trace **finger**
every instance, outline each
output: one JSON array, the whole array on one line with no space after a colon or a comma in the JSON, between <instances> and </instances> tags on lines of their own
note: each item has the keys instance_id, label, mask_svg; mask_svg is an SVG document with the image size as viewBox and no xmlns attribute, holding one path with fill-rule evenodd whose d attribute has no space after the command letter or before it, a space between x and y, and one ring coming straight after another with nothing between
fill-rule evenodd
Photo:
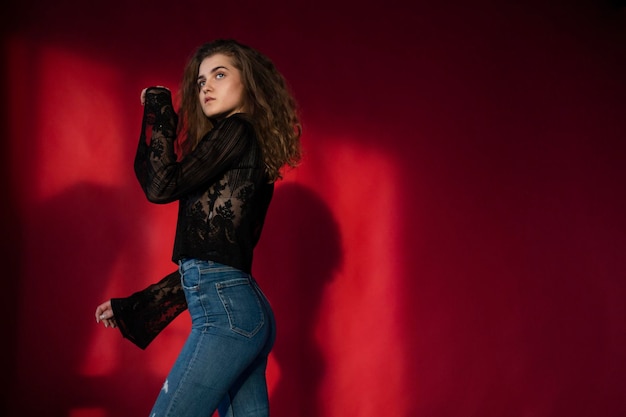
<instances>
[{"instance_id":1,"label":"finger","mask_svg":"<svg viewBox=\"0 0 626 417\"><path fill-rule=\"evenodd\" d=\"M105 311L101 313L99 317L100 320L108 320L112 318L113 317L113 313L110 311Z\"/></svg>"},{"instance_id":2,"label":"finger","mask_svg":"<svg viewBox=\"0 0 626 417\"><path fill-rule=\"evenodd\" d=\"M96 317L96 322L108 320L112 318L113 316L113 312L110 310L103 310L101 309L96 312L97 316Z\"/></svg>"},{"instance_id":3,"label":"finger","mask_svg":"<svg viewBox=\"0 0 626 417\"><path fill-rule=\"evenodd\" d=\"M101 317L103 313L103 311L101 307L98 307L95 313L96 323L99 323L102 318Z\"/></svg>"}]
</instances>

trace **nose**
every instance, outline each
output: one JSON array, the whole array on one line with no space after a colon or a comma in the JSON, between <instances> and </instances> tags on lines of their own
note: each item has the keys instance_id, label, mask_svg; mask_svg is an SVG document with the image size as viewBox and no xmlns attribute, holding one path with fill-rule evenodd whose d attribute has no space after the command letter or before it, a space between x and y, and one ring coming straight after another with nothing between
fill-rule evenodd
<instances>
[{"instance_id":1,"label":"nose","mask_svg":"<svg viewBox=\"0 0 626 417\"><path fill-rule=\"evenodd\" d=\"M206 94L208 92L212 90L212 88L209 82L207 81L202 88L202 92Z\"/></svg>"}]
</instances>

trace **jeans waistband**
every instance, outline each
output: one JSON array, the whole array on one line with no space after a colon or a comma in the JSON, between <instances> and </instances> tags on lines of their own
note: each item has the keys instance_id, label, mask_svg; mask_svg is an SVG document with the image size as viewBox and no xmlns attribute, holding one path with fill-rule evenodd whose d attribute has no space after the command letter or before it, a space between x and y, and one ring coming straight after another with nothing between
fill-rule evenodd
<instances>
[{"instance_id":1,"label":"jeans waistband","mask_svg":"<svg viewBox=\"0 0 626 417\"><path fill-rule=\"evenodd\" d=\"M230 269L241 272L240 270L234 267L209 260L204 260L193 258L184 258L178 261L179 269L181 273L191 268L211 269L216 268L214 269L226 270Z\"/></svg>"}]
</instances>

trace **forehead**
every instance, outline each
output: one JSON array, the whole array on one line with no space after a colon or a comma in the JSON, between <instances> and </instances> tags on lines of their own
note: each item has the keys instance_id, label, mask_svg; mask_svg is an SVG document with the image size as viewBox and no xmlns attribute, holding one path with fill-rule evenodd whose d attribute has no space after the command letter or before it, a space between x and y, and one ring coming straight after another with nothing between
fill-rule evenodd
<instances>
[{"instance_id":1,"label":"forehead","mask_svg":"<svg viewBox=\"0 0 626 417\"><path fill-rule=\"evenodd\" d=\"M216 68L221 67L225 68L229 70L236 70L231 57L221 53L217 53L208 57L204 58L199 67L199 74L205 74L209 73Z\"/></svg>"}]
</instances>

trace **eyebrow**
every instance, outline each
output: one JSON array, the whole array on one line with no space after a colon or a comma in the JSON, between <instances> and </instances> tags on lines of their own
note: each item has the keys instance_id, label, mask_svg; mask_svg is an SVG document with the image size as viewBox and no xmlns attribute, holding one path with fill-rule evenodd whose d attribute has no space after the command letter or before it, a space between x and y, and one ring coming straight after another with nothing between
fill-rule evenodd
<instances>
[{"instance_id":1,"label":"eyebrow","mask_svg":"<svg viewBox=\"0 0 626 417\"><path fill-rule=\"evenodd\" d=\"M230 69L224 66L218 66L214 68L209 72L212 73L213 73L220 69L224 69L228 70Z\"/></svg>"},{"instance_id":2,"label":"eyebrow","mask_svg":"<svg viewBox=\"0 0 626 417\"><path fill-rule=\"evenodd\" d=\"M209 71L212 74L216 72L217 70L222 69L228 70L230 69L225 66L217 66L215 67ZM199 75L197 78L197 80L200 80L205 78L204 75Z\"/></svg>"}]
</instances>

